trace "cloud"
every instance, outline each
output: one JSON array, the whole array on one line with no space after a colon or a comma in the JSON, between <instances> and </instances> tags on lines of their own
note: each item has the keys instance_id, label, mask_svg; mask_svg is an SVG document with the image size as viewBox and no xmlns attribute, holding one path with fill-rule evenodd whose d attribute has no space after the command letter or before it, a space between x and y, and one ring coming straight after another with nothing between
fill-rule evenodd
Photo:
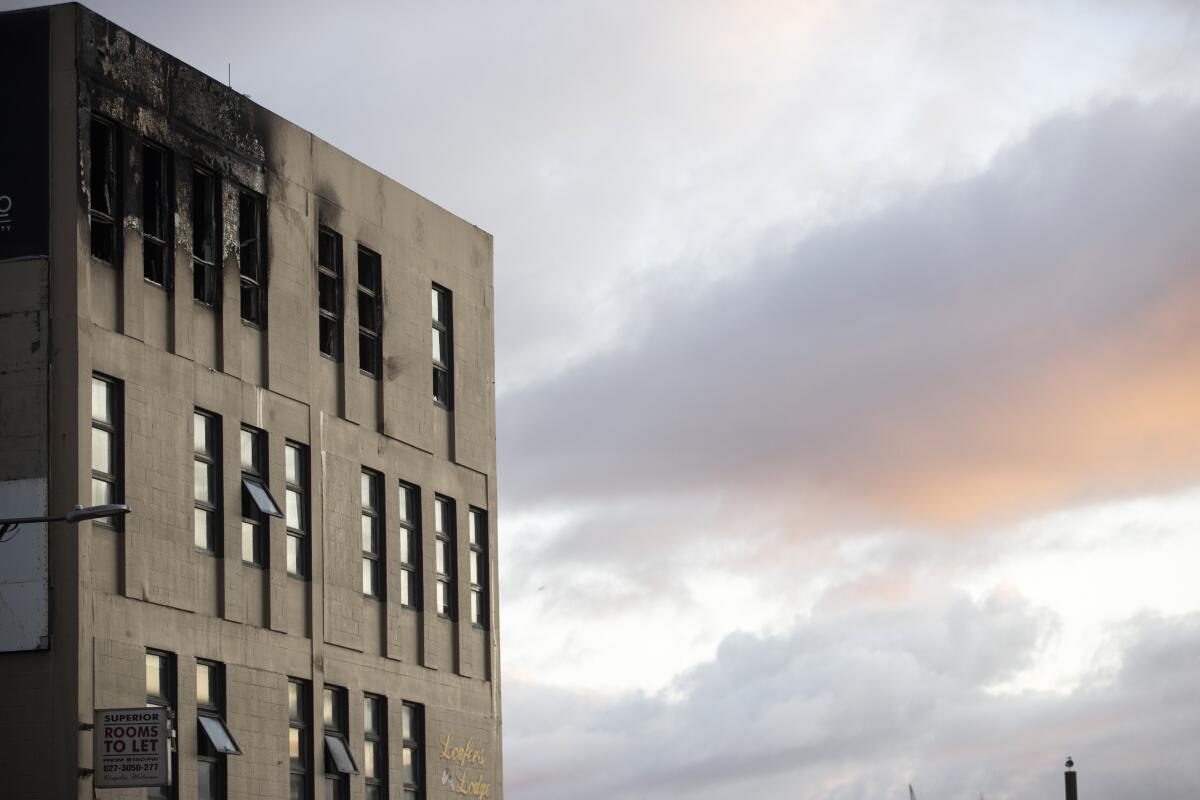
<instances>
[{"instance_id":1,"label":"cloud","mask_svg":"<svg viewBox=\"0 0 1200 800\"><path fill-rule=\"evenodd\" d=\"M601 697L508 680L505 703L507 791L528 800L563 796L620 800L654 797L718 798L733 795L845 799L902 796L907 782L916 784L920 796L1009 798L1060 794L1062 758L1076 756L1087 796L1100 799L1130 796L1184 797L1200 782L1193 734L1200 722L1200 704L1194 677L1200 665L1200 615L1132 618L1118 633L1123 667L1112 682L1093 684L1070 694L994 695L985 688L1028 662L1058 623L1048 611L1031 607L1018 596L995 595L978 602L949 593L929 607L844 612L818 611L781 637L732 634L721 645L715 658L682 674L668 692Z\"/></svg>"},{"instance_id":2,"label":"cloud","mask_svg":"<svg viewBox=\"0 0 1200 800\"><path fill-rule=\"evenodd\" d=\"M1200 360L1200 227L1200 109L1166 101L1151 104L1119 103L1053 119L995 159L983 174L902 200L860 221L831 227L792 244L785 228L758 242L755 267L698 289L670 281L649 286L634 302L646 312L623 346L570 372L503 398L500 416L506 496L522 504L598 503L606 498L737 493L763 495L816 516L822 508L920 525L969 525L1107 497L1188 485L1200 471L1200 372L1180 367Z\"/></svg>"}]
</instances>

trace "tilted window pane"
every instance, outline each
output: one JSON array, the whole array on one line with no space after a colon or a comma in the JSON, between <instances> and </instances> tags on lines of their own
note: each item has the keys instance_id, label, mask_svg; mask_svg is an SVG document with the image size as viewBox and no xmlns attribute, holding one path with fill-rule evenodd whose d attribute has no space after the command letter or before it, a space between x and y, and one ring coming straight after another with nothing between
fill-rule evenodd
<instances>
[{"instance_id":1,"label":"tilted window pane","mask_svg":"<svg viewBox=\"0 0 1200 800\"><path fill-rule=\"evenodd\" d=\"M221 754L241 755L240 749L221 719L215 717L201 716L200 721L201 726L215 749Z\"/></svg>"}]
</instances>

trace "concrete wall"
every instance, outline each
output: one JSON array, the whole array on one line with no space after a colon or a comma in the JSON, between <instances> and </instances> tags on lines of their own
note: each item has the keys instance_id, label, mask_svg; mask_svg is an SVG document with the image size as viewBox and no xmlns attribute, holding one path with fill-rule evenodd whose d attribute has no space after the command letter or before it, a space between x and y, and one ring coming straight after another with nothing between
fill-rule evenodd
<instances>
[{"instance_id":1,"label":"concrete wall","mask_svg":"<svg viewBox=\"0 0 1200 800\"><path fill-rule=\"evenodd\" d=\"M62 780L51 789L20 784L19 797L90 796L90 782L73 775L74 766L90 766L90 735L74 730L97 708L141 705L145 700L145 648L175 653L179 720L179 798L195 797L195 659L211 659L226 664L227 721L245 755L228 759L229 797L260 798L287 796L287 677L312 680L318 721L321 688L327 681L349 690L351 753L362 760L362 692L387 696L392 792L399 797L401 701L425 704L426 797L451 797L472 790L501 798L497 619L485 629L470 625L466 531L470 505L489 511L489 553L496 554L492 240L485 233L79 6L55 7L71 44L58 43L56 58L70 79L56 73L54 180L61 212L55 227L51 282L53 402L49 405L52 455L51 501L88 496L90 453L89 377L94 370L122 380L125 497L133 509L120 532L81 523L51 570L71 587L55 597L55 657L65 661L41 691L63 691L69 711L50 725L80 746L62 750ZM269 520L267 568L241 563L239 428L244 422L267 432L269 489L282 505L285 439L310 448L311 581L290 578L285 569L286 530L281 519ZM435 614L432 525L422 529L424 612L400 607L397 495L400 480L420 487L421 519L432 522L435 492L457 501L459 621ZM141 144L145 138L171 149L175 164L174 289L165 289L142 279ZM123 199L120 258L112 265L90 257L88 224L89 126L93 112L119 124ZM195 162L221 175L223 206L221 302L215 310L192 301L190 171ZM267 328L259 331L240 321L236 206L239 186L267 196L269 272ZM221 416L221 553L212 555L193 548L192 411L196 406ZM319 224L337 229L344 243L344 359L337 363L318 354L315 250ZM356 242L382 255L384 377L375 380L357 370ZM358 475L364 466L383 473L386 593L380 601L361 592ZM435 408L431 398L430 287L433 281L451 290L454 298L454 409ZM470 739L485 763L455 764L452 749ZM312 761L319 781L324 756L315 735ZM109 790L110 798L142 797L144 790ZM352 798L362 797L363 780L352 779Z\"/></svg>"}]
</instances>

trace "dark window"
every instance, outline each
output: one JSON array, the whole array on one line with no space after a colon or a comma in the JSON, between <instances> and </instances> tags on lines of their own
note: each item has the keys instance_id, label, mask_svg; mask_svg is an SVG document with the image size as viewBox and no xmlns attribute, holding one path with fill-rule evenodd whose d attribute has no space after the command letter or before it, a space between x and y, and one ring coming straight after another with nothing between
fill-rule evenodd
<instances>
[{"instance_id":1,"label":"dark window","mask_svg":"<svg viewBox=\"0 0 1200 800\"><path fill-rule=\"evenodd\" d=\"M309 575L308 498L308 459L307 448L303 445L287 441L285 445L285 518L287 530L287 571L290 576L307 579Z\"/></svg>"},{"instance_id":2,"label":"dark window","mask_svg":"<svg viewBox=\"0 0 1200 800\"><path fill-rule=\"evenodd\" d=\"M486 512L475 508L470 508L468 518L468 540L470 551L469 565L470 579L470 619L472 624L487 628L488 623L488 579L489 575L487 551L487 541L488 533Z\"/></svg>"},{"instance_id":3,"label":"dark window","mask_svg":"<svg viewBox=\"0 0 1200 800\"><path fill-rule=\"evenodd\" d=\"M219 300L220 273L218 239L220 212L220 183L214 174L206 170L193 167L192 180L192 255L194 276L194 299L215 308Z\"/></svg>"},{"instance_id":4,"label":"dark window","mask_svg":"<svg viewBox=\"0 0 1200 800\"><path fill-rule=\"evenodd\" d=\"M318 256L319 346L321 354L340 361L342 354L342 283L343 277L342 254L342 240L340 234L322 226L318 233Z\"/></svg>"},{"instance_id":5,"label":"dark window","mask_svg":"<svg viewBox=\"0 0 1200 800\"><path fill-rule=\"evenodd\" d=\"M404 703L402 707L402 728L403 748L402 759L404 800L421 800L424 796L424 728L423 707L416 704Z\"/></svg>"},{"instance_id":6,"label":"dark window","mask_svg":"<svg viewBox=\"0 0 1200 800\"><path fill-rule=\"evenodd\" d=\"M420 495L417 487L401 482L399 486L398 502L400 565L400 583L399 600L404 607L419 608L421 595L420 588L420 545L419 522Z\"/></svg>"},{"instance_id":7,"label":"dark window","mask_svg":"<svg viewBox=\"0 0 1200 800\"><path fill-rule=\"evenodd\" d=\"M170 264L172 255L171 234L173 183L171 179L171 158L164 148L145 142L142 149L143 176L142 220L144 276L146 280L167 287L171 284Z\"/></svg>"},{"instance_id":8,"label":"dark window","mask_svg":"<svg viewBox=\"0 0 1200 800\"><path fill-rule=\"evenodd\" d=\"M175 659L172 653L147 649L145 657L146 669L146 706L171 709L172 713L176 711L175 676ZM147 788L146 800L170 800L176 796L175 786L165 787L160 786ZM177 753L171 752L171 774L177 774Z\"/></svg>"},{"instance_id":9,"label":"dark window","mask_svg":"<svg viewBox=\"0 0 1200 800\"><path fill-rule=\"evenodd\" d=\"M455 568L456 564L455 527L455 510L454 501L437 495L434 501L435 565L437 583L436 594L437 614L453 618L455 614L456 584Z\"/></svg>"},{"instance_id":10,"label":"dark window","mask_svg":"<svg viewBox=\"0 0 1200 800\"><path fill-rule=\"evenodd\" d=\"M381 376L382 360L381 350L382 308L381 260L380 255L360 246L358 250L358 304L359 326L359 351L360 369L365 373L377 378Z\"/></svg>"},{"instance_id":11,"label":"dark window","mask_svg":"<svg viewBox=\"0 0 1200 800\"><path fill-rule=\"evenodd\" d=\"M310 684L306 681L295 679L289 679L288 687L290 800L308 800L312 797L311 782L312 725Z\"/></svg>"},{"instance_id":12,"label":"dark window","mask_svg":"<svg viewBox=\"0 0 1200 800\"><path fill-rule=\"evenodd\" d=\"M267 567L267 516L283 517L267 487L266 458L266 436L263 431L243 425L240 434L240 451L242 475L242 558L244 563Z\"/></svg>"},{"instance_id":13,"label":"dark window","mask_svg":"<svg viewBox=\"0 0 1200 800\"><path fill-rule=\"evenodd\" d=\"M381 499L382 475L369 469L363 469L360 478L361 509L362 563L362 588L365 595L378 599L383 597L383 533Z\"/></svg>"},{"instance_id":14,"label":"dark window","mask_svg":"<svg viewBox=\"0 0 1200 800\"><path fill-rule=\"evenodd\" d=\"M347 745L347 691L343 688L326 686L323 693L324 705L323 721L324 725L325 765L325 800L347 800L349 793L349 776L360 774Z\"/></svg>"},{"instance_id":15,"label":"dark window","mask_svg":"<svg viewBox=\"0 0 1200 800\"><path fill-rule=\"evenodd\" d=\"M266 328L267 259L266 254L266 210L265 197L243 190L239 195L239 225L240 297L241 319L260 328Z\"/></svg>"},{"instance_id":16,"label":"dark window","mask_svg":"<svg viewBox=\"0 0 1200 800\"><path fill-rule=\"evenodd\" d=\"M384 697L367 694L364 698L364 760L363 773L365 778L366 800L386 800L388 795L387 770L387 703Z\"/></svg>"},{"instance_id":17,"label":"dark window","mask_svg":"<svg viewBox=\"0 0 1200 800\"><path fill-rule=\"evenodd\" d=\"M221 491L219 450L220 434L220 417L196 408L193 421L194 469L194 543L196 548L214 554L218 552L220 521L219 507Z\"/></svg>"},{"instance_id":18,"label":"dark window","mask_svg":"<svg viewBox=\"0 0 1200 800\"><path fill-rule=\"evenodd\" d=\"M117 264L117 221L119 217L119 190L117 165L117 128L112 122L93 116L90 125L90 150L91 164L89 188L90 246L92 257L112 264Z\"/></svg>"},{"instance_id":19,"label":"dark window","mask_svg":"<svg viewBox=\"0 0 1200 800\"><path fill-rule=\"evenodd\" d=\"M241 751L225 723L224 667L220 663L198 660L196 678L198 726L197 747L197 764L198 800L220 800L226 796L226 756L231 755L241 755Z\"/></svg>"},{"instance_id":20,"label":"dark window","mask_svg":"<svg viewBox=\"0 0 1200 800\"><path fill-rule=\"evenodd\" d=\"M435 284L432 288L432 369L433 399L436 404L449 408L453 405L452 362L452 298L448 290Z\"/></svg>"},{"instance_id":21,"label":"dark window","mask_svg":"<svg viewBox=\"0 0 1200 800\"><path fill-rule=\"evenodd\" d=\"M124 497L122 431L121 384L114 379L93 373L91 388L91 505L102 505L122 502ZM93 523L119 530L123 523L123 516L96 519Z\"/></svg>"}]
</instances>

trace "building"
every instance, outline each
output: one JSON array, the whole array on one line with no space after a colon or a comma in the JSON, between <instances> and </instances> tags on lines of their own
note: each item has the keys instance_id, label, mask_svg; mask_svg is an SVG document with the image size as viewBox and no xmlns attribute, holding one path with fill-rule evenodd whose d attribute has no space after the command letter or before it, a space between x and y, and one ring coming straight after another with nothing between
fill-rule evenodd
<instances>
[{"instance_id":1,"label":"building","mask_svg":"<svg viewBox=\"0 0 1200 800\"><path fill-rule=\"evenodd\" d=\"M96 789L96 796L115 798L502 798L497 602L492 238L475 227L81 6L69 4L0 15L0 276L0 517L58 515L75 506L125 501L133 513L89 522L22 525L0 544L0 778L3 798L93 798L95 710L168 705L177 720L172 788Z\"/></svg>"}]
</instances>

